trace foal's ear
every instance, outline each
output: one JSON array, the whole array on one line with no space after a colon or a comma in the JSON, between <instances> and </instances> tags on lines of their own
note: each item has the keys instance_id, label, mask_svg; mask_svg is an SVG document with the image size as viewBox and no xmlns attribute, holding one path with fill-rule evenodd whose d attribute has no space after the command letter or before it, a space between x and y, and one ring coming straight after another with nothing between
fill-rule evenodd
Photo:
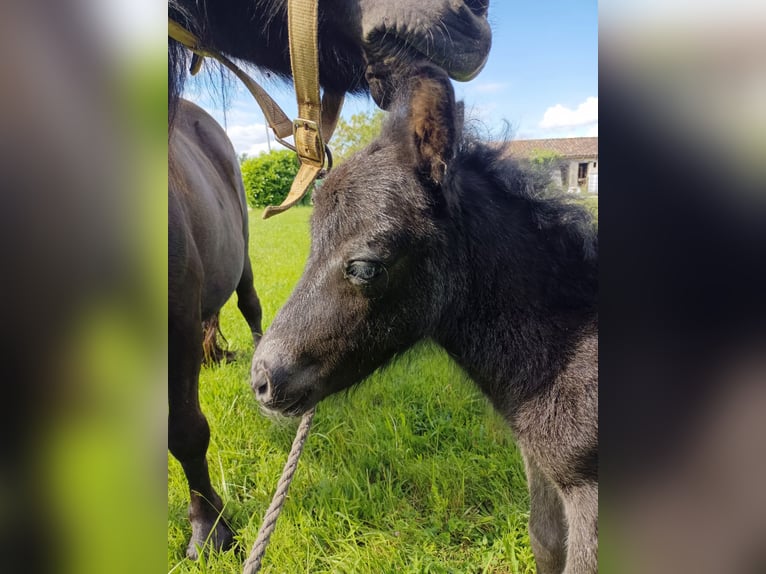
<instances>
[{"instance_id":1,"label":"foal's ear","mask_svg":"<svg viewBox=\"0 0 766 574\"><path fill-rule=\"evenodd\" d=\"M409 101L409 127L413 136L420 170L435 183L442 184L448 163L452 159L457 142L459 115L455 102L454 92L448 76L439 68L429 65L419 67L417 74L410 80Z\"/></svg>"}]
</instances>

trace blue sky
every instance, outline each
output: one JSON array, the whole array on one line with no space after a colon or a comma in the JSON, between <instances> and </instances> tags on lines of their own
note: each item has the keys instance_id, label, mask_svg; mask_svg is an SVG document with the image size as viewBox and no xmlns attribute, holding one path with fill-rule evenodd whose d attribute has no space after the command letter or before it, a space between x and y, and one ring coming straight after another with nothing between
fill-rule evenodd
<instances>
[{"instance_id":1,"label":"blue sky","mask_svg":"<svg viewBox=\"0 0 766 574\"><path fill-rule=\"evenodd\" d=\"M501 133L507 120L515 139L566 137L598 135L598 13L596 0L529 0L525 1L493 0L490 5L489 19L493 30L493 45L487 64L477 78L467 83L454 82L457 97L465 101L467 114L481 121L492 133ZM266 133L262 114L247 90L233 82L228 94L229 100L225 113L220 100L209 96L206 89L190 81L187 95L205 108L225 127L238 152L255 155L266 148ZM294 115L296 109L291 85L268 79L263 84L288 115ZM376 109L370 97L348 98L343 113L346 118L356 112Z\"/></svg>"}]
</instances>

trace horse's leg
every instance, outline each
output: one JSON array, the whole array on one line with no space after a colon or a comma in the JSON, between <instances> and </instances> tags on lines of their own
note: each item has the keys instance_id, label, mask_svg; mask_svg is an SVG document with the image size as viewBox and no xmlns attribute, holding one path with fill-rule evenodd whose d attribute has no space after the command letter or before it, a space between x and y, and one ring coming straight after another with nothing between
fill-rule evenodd
<instances>
[{"instance_id":1,"label":"horse's leg","mask_svg":"<svg viewBox=\"0 0 766 574\"><path fill-rule=\"evenodd\" d=\"M567 563L563 574L596 574L598 570L598 484L594 480L577 486L571 487L562 492L564 507L568 525Z\"/></svg>"},{"instance_id":2,"label":"horse's leg","mask_svg":"<svg viewBox=\"0 0 766 574\"><path fill-rule=\"evenodd\" d=\"M253 284L253 275L250 260L246 254L242 275L236 290L238 299L238 308L248 324L252 333L254 344L256 348L262 335L262 311L259 299Z\"/></svg>"},{"instance_id":3,"label":"horse's leg","mask_svg":"<svg viewBox=\"0 0 766 574\"><path fill-rule=\"evenodd\" d=\"M189 516L192 526L192 535L187 550L187 556L195 560L198 556L197 546L202 547L208 540L215 549L226 549L233 541L233 533L222 517L223 503L211 484L206 457L210 433L207 421L201 410L198 398L198 380L202 358L202 332L201 319L198 315L183 318L179 321L169 320L169 397L168 446L170 451L181 463L190 488L190 499Z\"/></svg>"},{"instance_id":4,"label":"horse's leg","mask_svg":"<svg viewBox=\"0 0 766 574\"><path fill-rule=\"evenodd\" d=\"M530 495L529 535L538 574L561 574L564 570L566 559L566 526L563 505L557 489L549 479L545 476L531 457L525 454L524 458Z\"/></svg>"}]
</instances>

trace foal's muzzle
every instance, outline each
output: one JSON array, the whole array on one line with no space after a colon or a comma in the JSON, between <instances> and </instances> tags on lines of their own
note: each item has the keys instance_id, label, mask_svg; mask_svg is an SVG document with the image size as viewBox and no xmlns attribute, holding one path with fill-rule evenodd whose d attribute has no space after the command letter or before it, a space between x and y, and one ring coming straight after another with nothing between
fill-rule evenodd
<instances>
[{"instance_id":1,"label":"foal's muzzle","mask_svg":"<svg viewBox=\"0 0 766 574\"><path fill-rule=\"evenodd\" d=\"M261 352L260 344L253 359L251 374L251 387L258 401L265 409L292 416L301 414L312 407L317 401L317 390L313 384L316 380L317 367L310 364L305 364L301 361L285 363L274 353Z\"/></svg>"}]
</instances>

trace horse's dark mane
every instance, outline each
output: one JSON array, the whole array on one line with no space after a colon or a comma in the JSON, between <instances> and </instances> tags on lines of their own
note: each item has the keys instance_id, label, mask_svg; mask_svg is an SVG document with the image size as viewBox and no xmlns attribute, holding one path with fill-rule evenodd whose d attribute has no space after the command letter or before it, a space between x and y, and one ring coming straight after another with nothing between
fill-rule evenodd
<instances>
[{"instance_id":1,"label":"horse's dark mane","mask_svg":"<svg viewBox=\"0 0 766 574\"><path fill-rule=\"evenodd\" d=\"M189 73L189 65L191 61L191 52L174 40L169 39L168 46L168 108L169 128L172 126L179 100L183 93ZM198 38L203 46L215 46L215 42L208 29L208 5L207 0L194 0L195 7L193 11L176 0L168 0L168 14L169 18L180 24ZM222 65L208 59L202 73L207 72L209 78L221 74L220 85L217 79L212 80L220 90L221 97L225 103L227 90L225 78L229 73ZM278 2L271 0L257 0L257 4L264 7L264 28L268 25L278 12L277 7ZM209 71L212 64L214 71Z\"/></svg>"},{"instance_id":2,"label":"horse's dark mane","mask_svg":"<svg viewBox=\"0 0 766 574\"><path fill-rule=\"evenodd\" d=\"M173 124L180 98L183 92L189 63L189 52L179 43L169 38L168 43L168 118L169 127ZM177 22L193 33L199 34L199 27L196 19L182 6L175 0L168 0L168 17Z\"/></svg>"},{"instance_id":3,"label":"horse's dark mane","mask_svg":"<svg viewBox=\"0 0 766 574\"><path fill-rule=\"evenodd\" d=\"M169 126L173 125L180 98L183 92L188 66L188 53L184 47L178 43L169 39L168 50L168 122Z\"/></svg>"}]
</instances>

